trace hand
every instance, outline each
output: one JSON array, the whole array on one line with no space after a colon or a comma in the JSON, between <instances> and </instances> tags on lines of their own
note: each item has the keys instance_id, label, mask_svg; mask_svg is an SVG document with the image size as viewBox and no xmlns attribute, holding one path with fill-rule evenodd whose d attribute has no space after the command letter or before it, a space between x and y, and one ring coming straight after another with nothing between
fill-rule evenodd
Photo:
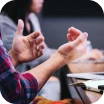
<instances>
[{"instance_id":1,"label":"hand","mask_svg":"<svg viewBox=\"0 0 104 104\"><path fill-rule=\"evenodd\" d=\"M71 61L76 60L76 59L81 57L82 56L86 53L86 49L87 45L86 43L88 35L87 33L83 33L77 29L73 27L71 27L68 31L67 37L69 42L65 44L60 47L59 48L57 52L65 59L66 63L70 62Z\"/></svg>"},{"instance_id":2,"label":"hand","mask_svg":"<svg viewBox=\"0 0 104 104\"><path fill-rule=\"evenodd\" d=\"M17 31L16 31L13 42L12 49L10 52L14 58L16 60L14 60L15 62L13 63L18 64L24 62L32 61L33 60L39 57L43 54L44 44L43 45L44 39L44 37L39 35L41 34L38 32L33 32L33 33L26 36L21 35L23 34L24 24L22 20L19 20L18 23Z\"/></svg>"}]
</instances>

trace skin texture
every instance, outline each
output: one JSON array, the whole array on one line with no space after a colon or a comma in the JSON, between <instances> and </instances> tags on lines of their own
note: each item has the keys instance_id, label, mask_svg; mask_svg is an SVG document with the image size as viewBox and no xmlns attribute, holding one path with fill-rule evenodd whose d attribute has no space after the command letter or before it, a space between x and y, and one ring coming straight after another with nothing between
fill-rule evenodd
<instances>
[{"instance_id":1,"label":"skin texture","mask_svg":"<svg viewBox=\"0 0 104 104\"><path fill-rule=\"evenodd\" d=\"M40 90L52 74L66 64L71 62L82 56L86 53L86 43L88 35L87 33L81 33L83 32L76 33L77 29L73 27L71 27L68 31L67 37L68 41L68 42L59 47L57 51L46 61L40 65L28 71L31 74L37 79L38 83L38 90ZM13 42L13 47L10 51L9 53L12 59L15 66L19 64L20 63L29 61L35 59L40 56L42 55L42 51L44 46L40 41L45 39L43 37L39 38L37 34L39 33L33 33L27 36L26 37L22 36L23 28L24 26L22 21L20 20L19 19L18 26ZM75 36L74 37L76 38L69 38L71 37ZM38 45L38 50L37 48Z\"/></svg>"},{"instance_id":2,"label":"skin texture","mask_svg":"<svg viewBox=\"0 0 104 104\"><path fill-rule=\"evenodd\" d=\"M100 63L101 64L97 64L91 63L93 64L89 63L91 64L87 63L84 63L86 64L80 63L76 64L68 63L68 67L69 67L71 72L74 73L78 73L93 72L97 72L104 71L104 65ZM98 49L95 49L91 50L85 53L87 54L84 55L80 58L77 60L98 60L102 58L103 57L101 53ZM69 29L68 32L70 32L72 34L76 34L77 35L83 32L81 32L81 31L77 29L74 31L73 32L74 28L71 29ZM68 35L68 37L71 41L77 37L74 35L72 36Z\"/></svg>"},{"instance_id":3,"label":"skin texture","mask_svg":"<svg viewBox=\"0 0 104 104\"><path fill-rule=\"evenodd\" d=\"M59 69L66 64L71 62L76 59L82 56L86 53L86 42L88 35L87 33L81 33L77 34L75 33L73 34L69 32L71 31L68 31L68 36L67 34L68 40L68 42L58 48L58 50L50 57L52 58L50 58L46 61L40 65L28 71L30 73L38 80L38 86L39 86L38 90L40 90L45 83L54 72L58 70L56 69ZM71 41L69 37L72 36L75 35L76 37L77 38ZM77 31L76 30L76 29L72 27L72 28L69 29L74 31L73 32ZM70 41L72 42L69 42Z\"/></svg>"},{"instance_id":4,"label":"skin texture","mask_svg":"<svg viewBox=\"0 0 104 104\"><path fill-rule=\"evenodd\" d=\"M86 53L86 42L88 35L87 33L82 33L76 34L77 29L73 27L71 27L68 31L67 37L68 41L68 42L59 47L57 51L46 61L38 66L28 71L31 74L37 79L38 83L38 90L40 90L52 74L66 64L71 62L76 59L80 57ZM31 49L31 45L27 45L30 44L30 41L28 41L24 42L24 38L21 34L22 34L23 30L23 23L19 23L23 21L20 20L18 24L18 26L16 34L13 41L13 47L9 52L15 66L24 61L24 62L29 61L34 58L37 58L37 56L38 51L40 52L41 53L42 48L43 50L43 45L40 44L39 46L40 51L35 48L35 52L35 55L32 54L33 52ZM25 37L26 41L30 35L30 40L31 38L31 34ZM37 41L36 43L43 38L40 38L38 41L35 35L36 42ZM73 37L73 36L77 37L72 40L70 37ZM32 35L33 36L32 38L34 41L34 35ZM35 46L36 48L37 44L35 44ZM34 43L35 42L31 43L34 44ZM32 48L33 50L34 50L34 48ZM32 52L31 54L30 53L31 51ZM20 46L21 43L21 48ZM32 55L32 57L30 56ZM72 42L69 42L70 41Z\"/></svg>"},{"instance_id":5,"label":"skin texture","mask_svg":"<svg viewBox=\"0 0 104 104\"><path fill-rule=\"evenodd\" d=\"M22 35L24 27L24 24L22 20L19 20L18 23L17 31L16 31L13 42L12 48L9 52L10 56L13 57L12 59L15 66L16 66L21 63L26 62L28 62L33 60L41 56L42 56L44 47L43 41L44 43L44 37L39 35L41 34L38 32L34 32L26 36L24 36Z\"/></svg>"}]
</instances>

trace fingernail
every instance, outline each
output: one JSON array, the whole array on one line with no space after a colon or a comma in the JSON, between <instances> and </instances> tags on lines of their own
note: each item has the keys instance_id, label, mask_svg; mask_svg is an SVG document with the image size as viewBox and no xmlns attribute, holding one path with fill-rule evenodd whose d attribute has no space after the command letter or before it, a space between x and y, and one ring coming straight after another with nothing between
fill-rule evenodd
<instances>
[{"instance_id":1,"label":"fingernail","mask_svg":"<svg viewBox=\"0 0 104 104\"><path fill-rule=\"evenodd\" d=\"M88 33L86 32L83 33L84 38L87 38L88 37Z\"/></svg>"}]
</instances>

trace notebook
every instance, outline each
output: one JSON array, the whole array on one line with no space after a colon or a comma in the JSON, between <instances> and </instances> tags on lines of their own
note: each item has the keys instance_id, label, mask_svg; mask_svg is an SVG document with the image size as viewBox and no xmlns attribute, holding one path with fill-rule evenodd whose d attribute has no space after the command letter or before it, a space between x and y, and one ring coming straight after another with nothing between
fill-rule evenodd
<instances>
[{"instance_id":1,"label":"notebook","mask_svg":"<svg viewBox=\"0 0 104 104\"><path fill-rule=\"evenodd\" d=\"M76 86L83 87L87 90L93 91L96 92L103 93L104 89L104 72L94 72L90 73L85 73L71 74L73 73L67 74L67 77L71 77L81 79L91 79L87 81L78 82L70 84L68 85L72 86Z\"/></svg>"},{"instance_id":2,"label":"notebook","mask_svg":"<svg viewBox=\"0 0 104 104\"><path fill-rule=\"evenodd\" d=\"M103 86L103 89L99 89L99 85L100 86L104 85L104 80L87 80L89 81L78 82L70 84L68 85L73 86L83 87L87 90L96 92L101 93L103 94L104 88Z\"/></svg>"}]
</instances>

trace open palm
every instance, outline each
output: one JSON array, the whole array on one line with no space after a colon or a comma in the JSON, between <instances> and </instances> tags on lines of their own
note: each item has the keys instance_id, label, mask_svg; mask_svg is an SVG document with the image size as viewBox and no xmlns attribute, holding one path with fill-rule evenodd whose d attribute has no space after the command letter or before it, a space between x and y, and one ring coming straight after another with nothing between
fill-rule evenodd
<instances>
[{"instance_id":1,"label":"open palm","mask_svg":"<svg viewBox=\"0 0 104 104\"><path fill-rule=\"evenodd\" d=\"M22 35L24 26L24 24L22 20L19 20L18 25L17 31L14 37L12 49L13 52L16 56L18 61L21 62L26 62L31 61L39 57L43 54L44 44L42 42L44 41L44 37L39 35L41 34L38 32L32 32L34 33L27 35L29 36L24 36Z\"/></svg>"},{"instance_id":2,"label":"open palm","mask_svg":"<svg viewBox=\"0 0 104 104\"><path fill-rule=\"evenodd\" d=\"M72 29L71 27L68 31L67 37L69 42L65 44L60 47L59 46L58 52L67 60L67 64L70 60L72 61L73 60L77 60L75 59L79 58L86 53L86 42L88 34L87 33L83 33L76 29L72 27Z\"/></svg>"}]
</instances>

